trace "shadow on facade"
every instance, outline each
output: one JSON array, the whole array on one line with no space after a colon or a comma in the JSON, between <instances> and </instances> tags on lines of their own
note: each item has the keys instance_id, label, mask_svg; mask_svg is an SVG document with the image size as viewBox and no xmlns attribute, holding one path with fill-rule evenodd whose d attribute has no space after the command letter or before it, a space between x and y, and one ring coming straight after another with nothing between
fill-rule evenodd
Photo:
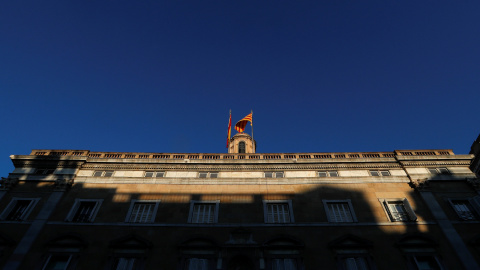
<instances>
[{"instance_id":1,"label":"shadow on facade","mask_svg":"<svg viewBox=\"0 0 480 270\"><path fill-rule=\"evenodd\" d=\"M140 269L223 269L228 270L265 269L415 269L416 264L443 266L450 269L461 269L455 249L446 238L419 190L434 190L435 197L449 218L454 219L455 212L449 208L446 198L475 196L475 192L463 181L449 177L450 181L430 181L420 189L416 190L405 183L331 184L291 185L268 184L264 185L210 185L85 184L79 183L66 190L63 195L32 245L20 269L40 269L52 255L61 256L68 253L70 266L76 269L114 269L120 263L131 263ZM41 198L26 222L1 222L0 244L2 265L10 258L14 249L30 226L37 226L32 220L39 215L55 188L50 182L19 182L0 202L2 210L14 197ZM153 222L129 222L136 203L150 203L157 210ZM454 223L464 241L478 243L478 221ZM76 222L74 217L81 201L96 201L96 212L90 221ZM216 212L214 223L196 223L193 219L195 203ZM407 208L404 213L393 213L388 204L399 203L397 211L406 200L417 217L409 216ZM475 246L468 246L478 261L480 256ZM396 221L394 215L405 215ZM197 215L205 212L199 208ZM270 208L275 214L269 215Z\"/></svg>"}]
</instances>

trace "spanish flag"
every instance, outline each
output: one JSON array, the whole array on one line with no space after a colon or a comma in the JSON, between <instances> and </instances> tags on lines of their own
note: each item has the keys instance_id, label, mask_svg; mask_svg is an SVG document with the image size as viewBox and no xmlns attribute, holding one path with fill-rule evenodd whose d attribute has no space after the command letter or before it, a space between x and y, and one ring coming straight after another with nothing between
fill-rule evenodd
<instances>
[{"instance_id":1,"label":"spanish flag","mask_svg":"<svg viewBox=\"0 0 480 270\"><path fill-rule=\"evenodd\" d=\"M235 128L238 132L242 132L244 131L248 121L252 123L252 112L245 117L236 123Z\"/></svg>"},{"instance_id":2,"label":"spanish flag","mask_svg":"<svg viewBox=\"0 0 480 270\"><path fill-rule=\"evenodd\" d=\"M227 142L227 147L226 145L227 149L229 146L229 144L231 136L231 111L230 114L228 128L228 133Z\"/></svg>"}]
</instances>

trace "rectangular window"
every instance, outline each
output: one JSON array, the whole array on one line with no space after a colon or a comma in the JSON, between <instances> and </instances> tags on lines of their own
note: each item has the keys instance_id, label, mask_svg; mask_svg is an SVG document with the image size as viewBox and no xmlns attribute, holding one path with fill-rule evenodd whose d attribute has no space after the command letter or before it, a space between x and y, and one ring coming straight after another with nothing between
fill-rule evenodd
<instances>
[{"instance_id":1,"label":"rectangular window","mask_svg":"<svg viewBox=\"0 0 480 270\"><path fill-rule=\"evenodd\" d=\"M199 178L218 178L218 172L200 172L199 174Z\"/></svg>"},{"instance_id":2,"label":"rectangular window","mask_svg":"<svg viewBox=\"0 0 480 270\"><path fill-rule=\"evenodd\" d=\"M283 178L284 176L284 172L266 172L264 173L265 177L266 178Z\"/></svg>"},{"instance_id":3,"label":"rectangular window","mask_svg":"<svg viewBox=\"0 0 480 270\"><path fill-rule=\"evenodd\" d=\"M132 201L127 217L126 222L137 223L149 223L154 222L159 203L159 201L142 201L132 200Z\"/></svg>"},{"instance_id":4,"label":"rectangular window","mask_svg":"<svg viewBox=\"0 0 480 270\"><path fill-rule=\"evenodd\" d=\"M336 171L319 171L318 173L318 177L338 177L338 172Z\"/></svg>"},{"instance_id":5,"label":"rectangular window","mask_svg":"<svg viewBox=\"0 0 480 270\"><path fill-rule=\"evenodd\" d=\"M378 176L376 177L383 176L390 176L390 172L387 170L371 170L370 173L371 176Z\"/></svg>"},{"instance_id":6,"label":"rectangular window","mask_svg":"<svg viewBox=\"0 0 480 270\"><path fill-rule=\"evenodd\" d=\"M276 258L271 260L272 266L272 270L297 270L298 268L296 259L288 258Z\"/></svg>"},{"instance_id":7,"label":"rectangular window","mask_svg":"<svg viewBox=\"0 0 480 270\"><path fill-rule=\"evenodd\" d=\"M5 220L16 221L20 221L24 220L28 218L28 216L35 206L40 199L38 198L13 198L7 206L0 217L0 219Z\"/></svg>"},{"instance_id":8,"label":"rectangular window","mask_svg":"<svg viewBox=\"0 0 480 270\"><path fill-rule=\"evenodd\" d=\"M93 175L95 177L112 177L114 172L113 170L107 170L105 171L95 171Z\"/></svg>"},{"instance_id":9,"label":"rectangular window","mask_svg":"<svg viewBox=\"0 0 480 270\"><path fill-rule=\"evenodd\" d=\"M186 265L185 270L207 270L211 269L209 266L210 263L208 259L200 258L190 258L186 260Z\"/></svg>"},{"instance_id":10,"label":"rectangular window","mask_svg":"<svg viewBox=\"0 0 480 270\"><path fill-rule=\"evenodd\" d=\"M75 203L67 216L66 221L79 222L93 222L96 215L103 200L87 199L76 199Z\"/></svg>"},{"instance_id":11,"label":"rectangular window","mask_svg":"<svg viewBox=\"0 0 480 270\"><path fill-rule=\"evenodd\" d=\"M145 177L164 177L165 173L166 172L154 171L146 171L145 173Z\"/></svg>"},{"instance_id":12,"label":"rectangular window","mask_svg":"<svg viewBox=\"0 0 480 270\"><path fill-rule=\"evenodd\" d=\"M264 207L265 223L293 223L294 221L292 210L291 200L286 201L264 201Z\"/></svg>"},{"instance_id":13,"label":"rectangular window","mask_svg":"<svg viewBox=\"0 0 480 270\"><path fill-rule=\"evenodd\" d=\"M392 222L405 221L415 221L417 218L407 199L403 198L405 199L384 199L382 203L386 212L387 212L388 216Z\"/></svg>"},{"instance_id":14,"label":"rectangular window","mask_svg":"<svg viewBox=\"0 0 480 270\"><path fill-rule=\"evenodd\" d=\"M470 199L449 199L449 201L451 205L461 220L467 220L465 221L472 220L476 220L477 218L476 213L474 209L475 202Z\"/></svg>"},{"instance_id":15,"label":"rectangular window","mask_svg":"<svg viewBox=\"0 0 480 270\"><path fill-rule=\"evenodd\" d=\"M13 198L11 202L9 203L0 217L0 219L4 220L13 221L21 221L27 219L29 215L39 200L39 198Z\"/></svg>"},{"instance_id":16,"label":"rectangular window","mask_svg":"<svg viewBox=\"0 0 480 270\"><path fill-rule=\"evenodd\" d=\"M137 258L119 257L120 258L116 258L113 265L112 270L131 270L135 269L135 265L137 260Z\"/></svg>"},{"instance_id":17,"label":"rectangular window","mask_svg":"<svg viewBox=\"0 0 480 270\"><path fill-rule=\"evenodd\" d=\"M192 201L190 206L189 223L218 223L218 215L219 201L211 201L207 202L203 201Z\"/></svg>"},{"instance_id":18,"label":"rectangular window","mask_svg":"<svg viewBox=\"0 0 480 270\"><path fill-rule=\"evenodd\" d=\"M68 254L54 254L49 256L42 270L66 270L69 265L72 258L72 255Z\"/></svg>"},{"instance_id":19,"label":"rectangular window","mask_svg":"<svg viewBox=\"0 0 480 270\"><path fill-rule=\"evenodd\" d=\"M446 168L428 168L429 172L432 174L437 174L446 175L450 174L449 170Z\"/></svg>"},{"instance_id":20,"label":"rectangular window","mask_svg":"<svg viewBox=\"0 0 480 270\"><path fill-rule=\"evenodd\" d=\"M327 216L329 222L358 222L354 213L352 205L350 200L343 200L339 201L335 200L323 200Z\"/></svg>"}]
</instances>

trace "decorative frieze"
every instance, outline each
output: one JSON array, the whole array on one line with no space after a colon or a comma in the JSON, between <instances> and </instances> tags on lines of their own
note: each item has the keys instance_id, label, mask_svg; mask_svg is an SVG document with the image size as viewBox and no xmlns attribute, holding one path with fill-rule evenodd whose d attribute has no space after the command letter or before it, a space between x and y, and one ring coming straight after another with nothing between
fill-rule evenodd
<instances>
[{"instance_id":1,"label":"decorative frieze","mask_svg":"<svg viewBox=\"0 0 480 270\"><path fill-rule=\"evenodd\" d=\"M268 164L259 162L255 164L244 164L234 165L230 164L226 165L218 164L191 164L185 165L184 163L178 164L145 164L141 163L135 164L121 164L115 163L111 164L107 163L85 163L82 167L82 169L93 169L130 170L173 170L196 171L209 171L213 170L218 171L252 171L275 170L313 170L336 169L376 169L380 168L385 169L399 169L403 168L399 164L393 163L381 163L349 164Z\"/></svg>"}]
</instances>

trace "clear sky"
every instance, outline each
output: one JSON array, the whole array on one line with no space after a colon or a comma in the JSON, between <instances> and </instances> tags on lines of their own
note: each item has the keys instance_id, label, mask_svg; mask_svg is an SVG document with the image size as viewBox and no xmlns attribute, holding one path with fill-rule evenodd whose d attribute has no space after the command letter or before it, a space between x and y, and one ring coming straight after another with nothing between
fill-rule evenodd
<instances>
[{"instance_id":1,"label":"clear sky","mask_svg":"<svg viewBox=\"0 0 480 270\"><path fill-rule=\"evenodd\" d=\"M83 149L95 151L140 152L225 152L229 108L234 123L253 110L254 136L258 144L257 152L345 152L392 151L396 149L453 149L456 154L467 154L473 141L479 135L480 67L480 1L377 1L331 0L307 1L120 1L17 1L0 1L0 176L7 176L13 169L9 154L30 154L31 149Z\"/></svg>"}]
</instances>

